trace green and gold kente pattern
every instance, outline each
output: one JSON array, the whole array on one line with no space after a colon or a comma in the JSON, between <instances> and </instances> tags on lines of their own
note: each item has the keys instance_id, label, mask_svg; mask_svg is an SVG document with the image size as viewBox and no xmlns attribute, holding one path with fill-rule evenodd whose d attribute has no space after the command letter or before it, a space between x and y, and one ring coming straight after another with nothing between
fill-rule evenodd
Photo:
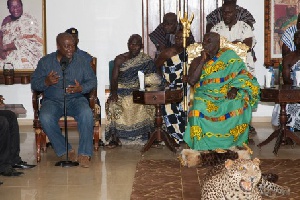
<instances>
[{"instance_id":1,"label":"green and gold kente pattern","mask_svg":"<svg viewBox=\"0 0 300 200\"><path fill-rule=\"evenodd\" d=\"M236 141L239 136L245 132L248 126L248 124L240 124L229 130L229 133L222 134L220 133L206 132L205 135L202 131L202 128L198 126L191 126L190 133L191 139L195 138L198 140L200 140L205 137L212 138L210 137L223 138L227 138L233 136L233 141Z\"/></svg>"}]
</instances>

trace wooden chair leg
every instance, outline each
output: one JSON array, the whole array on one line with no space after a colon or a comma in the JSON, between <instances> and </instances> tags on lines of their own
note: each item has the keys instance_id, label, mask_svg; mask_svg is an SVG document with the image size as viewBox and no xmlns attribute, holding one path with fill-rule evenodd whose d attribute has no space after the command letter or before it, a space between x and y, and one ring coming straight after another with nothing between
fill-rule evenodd
<instances>
[{"instance_id":1,"label":"wooden chair leg","mask_svg":"<svg viewBox=\"0 0 300 200\"><path fill-rule=\"evenodd\" d=\"M41 160L41 146L42 134L42 130L40 128L36 128L35 130L36 146L36 157L38 164Z\"/></svg>"},{"instance_id":2,"label":"wooden chair leg","mask_svg":"<svg viewBox=\"0 0 300 200\"><path fill-rule=\"evenodd\" d=\"M98 123L97 125L94 126L94 151L98 151L99 149L99 131L100 127Z\"/></svg>"},{"instance_id":3,"label":"wooden chair leg","mask_svg":"<svg viewBox=\"0 0 300 200\"><path fill-rule=\"evenodd\" d=\"M43 132L45 131L42 131L41 142L41 146L42 152L47 152L47 137L45 133Z\"/></svg>"}]
</instances>

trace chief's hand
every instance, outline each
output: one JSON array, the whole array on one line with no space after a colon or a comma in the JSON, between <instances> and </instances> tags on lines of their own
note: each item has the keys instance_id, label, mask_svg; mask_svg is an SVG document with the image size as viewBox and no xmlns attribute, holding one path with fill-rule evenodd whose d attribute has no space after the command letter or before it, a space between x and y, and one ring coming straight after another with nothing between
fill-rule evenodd
<instances>
[{"instance_id":1,"label":"chief's hand","mask_svg":"<svg viewBox=\"0 0 300 200\"><path fill-rule=\"evenodd\" d=\"M76 79L75 81L75 85L70 85L66 88L66 92L69 93L73 94L74 93L81 93L82 91L82 87L78 81Z\"/></svg>"},{"instance_id":2,"label":"chief's hand","mask_svg":"<svg viewBox=\"0 0 300 200\"><path fill-rule=\"evenodd\" d=\"M48 75L45 80L45 84L48 86L50 86L58 83L60 75L59 77L57 74L57 72L51 71Z\"/></svg>"},{"instance_id":3,"label":"chief's hand","mask_svg":"<svg viewBox=\"0 0 300 200\"><path fill-rule=\"evenodd\" d=\"M230 99L234 99L236 97L238 89L234 87L230 89L227 94L227 98Z\"/></svg>"},{"instance_id":4,"label":"chief's hand","mask_svg":"<svg viewBox=\"0 0 300 200\"><path fill-rule=\"evenodd\" d=\"M204 62L204 63L208 61L210 59L210 55L209 54L206 50L202 50L204 51L201 51L201 60L200 61Z\"/></svg>"}]
</instances>

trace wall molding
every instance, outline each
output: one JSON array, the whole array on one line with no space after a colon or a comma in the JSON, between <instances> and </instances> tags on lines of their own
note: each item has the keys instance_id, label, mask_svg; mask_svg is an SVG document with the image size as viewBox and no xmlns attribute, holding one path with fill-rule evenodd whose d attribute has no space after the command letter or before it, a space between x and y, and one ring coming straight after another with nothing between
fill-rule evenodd
<instances>
[{"instance_id":1,"label":"wall molding","mask_svg":"<svg viewBox=\"0 0 300 200\"><path fill-rule=\"evenodd\" d=\"M251 122L256 122L254 123L261 122L270 122L271 124L271 117L269 116L255 116L253 117ZM18 118L18 122L21 127L21 125L24 126L33 125L33 119L26 119ZM105 124L105 120L106 122L105 118L101 118L101 123L104 124Z\"/></svg>"}]
</instances>

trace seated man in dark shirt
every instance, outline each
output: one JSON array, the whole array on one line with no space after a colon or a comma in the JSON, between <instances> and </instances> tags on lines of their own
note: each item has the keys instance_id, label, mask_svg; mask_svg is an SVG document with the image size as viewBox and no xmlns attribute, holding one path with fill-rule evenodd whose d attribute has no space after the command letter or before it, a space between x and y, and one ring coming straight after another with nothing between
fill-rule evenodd
<instances>
[{"instance_id":1,"label":"seated man in dark shirt","mask_svg":"<svg viewBox=\"0 0 300 200\"><path fill-rule=\"evenodd\" d=\"M93 151L93 125L94 123L92 110L90 109L88 100L84 95L88 93L97 86L97 79L88 61L76 53L76 42L70 33L59 33L56 39L57 45L57 51L49 54L45 56L39 61L38 65L31 78L31 87L33 90L43 92L44 96L43 103L39 114L39 118L42 126L50 141L57 155L62 156L67 153L67 148L65 144L65 139L61 132L58 122L60 118L64 115L64 96L66 91L66 105L67 115L74 117L78 124L79 136L78 161L82 167L89 167L90 161ZM68 146L70 158L73 162L76 158L75 155L75 151L69 143ZM59 64L64 58L68 61L65 69ZM66 90L63 86L63 73L65 73L66 85Z\"/></svg>"}]
</instances>

